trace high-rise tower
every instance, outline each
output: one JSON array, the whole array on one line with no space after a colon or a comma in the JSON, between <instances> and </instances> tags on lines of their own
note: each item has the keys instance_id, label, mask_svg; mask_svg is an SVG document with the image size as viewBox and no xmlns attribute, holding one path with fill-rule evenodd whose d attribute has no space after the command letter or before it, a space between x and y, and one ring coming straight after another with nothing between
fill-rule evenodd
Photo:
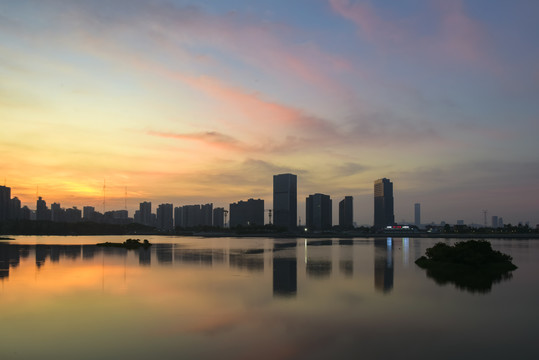
<instances>
[{"instance_id":1,"label":"high-rise tower","mask_svg":"<svg viewBox=\"0 0 539 360\"><path fill-rule=\"evenodd\" d=\"M421 224L421 207L420 203L416 203L414 206L414 215L415 215L414 219L414 223L418 228Z\"/></svg>"},{"instance_id":2,"label":"high-rise tower","mask_svg":"<svg viewBox=\"0 0 539 360\"><path fill-rule=\"evenodd\" d=\"M291 230L295 229L297 226L297 177L295 174L285 174L273 175L273 221L275 226L281 227L285 227Z\"/></svg>"},{"instance_id":3,"label":"high-rise tower","mask_svg":"<svg viewBox=\"0 0 539 360\"><path fill-rule=\"evenodd\" d=\"M353 196L345 196L345 198L339 202L339 226L343 228L353 228Z\"/></svg>"},{"instance_id":4,"label":"high-rise tower","mask_svg":"<svg viewBox=\"0 0 539 360\"><path fill-rule=\"evenodd\" d=\"M332 228L332 201L329 195L319 194L321 193L316 193L306 198L306 225L309 230L326 230Z\"/></svg>"},{"instance_id":5,"label":"high-rise tower","mask_svg":"<svg viewBox=\"0 0 539 360\"><path fill-rule=\"evenodd\" d=\"M394 217L393 183L389 179L383 178L375 181L374 184L374 226L378 228L382 228L389 225L395 224Z\"/></svg>"}]
</instances>

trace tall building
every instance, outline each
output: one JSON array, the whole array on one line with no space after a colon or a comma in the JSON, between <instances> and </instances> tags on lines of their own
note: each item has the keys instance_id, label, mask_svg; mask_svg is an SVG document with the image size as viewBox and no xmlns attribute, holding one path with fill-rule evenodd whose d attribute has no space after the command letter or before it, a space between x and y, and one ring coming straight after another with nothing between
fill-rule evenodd
<instances>
[{"instance_id":1,"label":"tall building","mask_svg":"<svg viewBox=\"0 0 539 360\"><path fill-rule=\"evenodd\" d=\"M414 204L414 223L418 228L421 224L421 214L420 203L416 203L417 204Z\"/></svg>"},{"instance_id":2,"label":"tall building","mask_svg":"<svg viewBox=\"0 0 539 360\"><path fill-rule=\"evenodd\" d=\"M264 225L264 200L258 199L256 200L251 198L246 201L240 201L236 203L230 203L230 218L229 222L231 228L238 226L238 225L245 226L259 225L260 226Z\"/></svg>"},{"instance_id":3,"label":"tall building","mask_svg":"<svg viewBox=\"0 0 539 360\"><path fill-rule=\"evenodd\" d=\"M173 205L171 204L160 204L157 209L157 227L161 230L163 230L168 231L173 229Z\"/></svg>"},{"instance_id":4,"label":"tall building","mask_svg":"<svg viewBox=\"0 0 539 360\"><path fill-rule=\"evenodd\" d=\"M151 202L141 202L139 206L139 213L140 221L143 225L152 226L151 206L152 206Z\"/></svg>"},{"instance_id":5,"label":"tall building","mask_svg":"<svg viewBox=\"0 0 539 360\"><path fill-rule=\"evenodd\" d=\"M339 226L343 228L353 228L353 196L345 196L345 198L339 202Z\"/></svg>"},{"instance_id":6,"label":"tall building","mask_svg":"<svg viewBox=\"0 0 539 360\"><path fill-rule=\"evenodd\" d=\"M39 197L37 201L36 208L36 220L39 221L50 221L51 219L51 213L49 209L47 207L45 200L42 199L42 197Z\"/></svg>"},{"instance_id":7,"label":"tall building","mask_svg":"<svg viewBox=\"0 0 539 360\"><path fill-rule=\"evenodd\" d=\"M13 220L19 220L21 217L21 201L16 197L15 197L10 200L10 205L8 217Z\"/></svg>"},{"instance_id":8,"label":"tall building","mask_svg":"<svg viewBox=\"0 0 539 360\"><path fill-rule=\"evenodd\" d=\"M174 223L175 227L191 228L201 226L212 226L213 222L213 205L211 202L210 204L200 205L186 205L174 208Z\"/></svg>"},{"instance_id":9,"label":"tall building","mask_svg":"<svg viewBox=\"0 0 539 360\"><path fill-rule=\"evenodd\" d=\"M389 179L383 178L375 181L374 184L374 226L378 228L382 228L395 223L394 216L393 183Z\"/></svg>"},{"instance_id":10,"label":"tall building","mask_svg":"<svg viewBox=\"0 0 539 360\"><path fill-rule=\"evenodd\" d=\"M213 226L219 228L224 228L224 212L225 212L224 208L220 207L216 207L218 208L214 208L213 213Z\"/></svg>"},{"instance_id":11,"label":"tall building","mask_svg":"<svg viewBox=\"0 0 539 360\"><path fill-rule=\"evenodd\" d=\"M0 221L5 221L9 219L9 213L11 194L11 188L9 187L4 186L0 186Z\"/></svg>"},{"instance_id":12,"label":"tall building","mask_svg":"<svg viewBox=\"0 0 539 360\"><path fill-rule=\"evenodd\" d=\"M491 223L493 228L498 228L498 216L492 216L491 221L492 219Z\"/></svg>"},{"instance_id":13,"label":"tall building","mask_svg":"<svg viewBox=\"0 0 539 360\"><path fill-rule=\"evenodd\" d=\"M83 209L83 220L86 221L93 221L94 214L95 212L95 208L91 206L84 206Z\"/></svg>"},{"instance_id":14,"label":"tall building","mask_svg":"<svg viewBox=\"0 0 539 360\"><path fill-rule=\"evenodd\" d=\"M201 213L200 217L202 226L212 226L213 224L213 203L208 203L210 204L201 205L200 208Z\"/></svg>"},{"instance_id":15,"label":"tall building","mask_svg":"<svg viewBox=\"0 0 539 360\"><path fill-rule=\"evenodd\" d=\"M329 195L319 194L321 193L317 193L306 198L306 225L309 230L324 230L332 228L332 201Z\"/></svg>"},{"instance_id":16,"label":"tall building","mask_svg":"<svg viewBox=\"0 0 539 360\"><path fill-rule=\"evenodd\" d=\"M498 227L503 228L504 226L503 218L501 217L499 217L498 220Z\"/></svg>"},{"instance_id":17,"label":"tall building","mask_svg":"<svg viewBox=\"0 0 539 360\"><path fill-rule=\"evenodd\" d=\"M76 207L71 208L65 209L65 216L64 220L65 222L74 223L80 222L82 218L82 214L81 210Z\"/></svg>"},{"instance_id":18,"label":"tall building","mask_svg":"<svg viewBox=\"0 0 539 360\"><path fill-rule=\"evenodd\" d=\"M273 175L273 224L280 227L285 227L291 230L297 227L297 175L287 173L287 174Z\"/></svg>"},{"instance_id":19,"label":"tall building","mask_svg":"<svg viewBox=\"0 0 539 360\"><path fill-rule=\"evenodd\" d=\"M62 210L60 203L52 203L51 206L51 221L57 222L61 222L65 221L64 216L65 218L65 212L63 208Z\"/></svg>"}]
</instances>

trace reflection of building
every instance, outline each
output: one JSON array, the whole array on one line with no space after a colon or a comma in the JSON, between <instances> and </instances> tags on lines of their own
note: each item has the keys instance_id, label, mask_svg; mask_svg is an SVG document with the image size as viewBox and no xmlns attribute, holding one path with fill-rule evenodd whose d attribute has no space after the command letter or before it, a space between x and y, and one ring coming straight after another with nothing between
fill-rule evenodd
<instances>
[{"instance_id":1,"label":"reflection of building","mask_svg":"<svg viewBox=\"0 0 539 360\"><path fill-rule=\"evenodd\" d=\"M138 249L139 255L139 265L144 266L150 266L151 264L151 247L147 248L140 248Z\"/></svg>"},{"instance_id":2,"label":"reflection of building","mask_svg":"<svg viewBox=\"0 0 539 360\"><path fill-rule=\"evenodd\" d=\"M292 258L279 258L274 255L273 260L273 292L274 296L295 296L297 292L297 261L296 257Z\"/></svg>"},{"instance_id":3,"label":"reflection of building","mask_svg":"<svg viewBox=\"0 0 539 360\"><path fill-rule=\"evenodd\" d=\"M343 228L353 228L353 196L345 196L345 198L339 202L339 226Z\"/></svg>"},{"instance_id":4,"label":"reflection of building","mask_svg":"<svg viewBox=\"0 0 539 360\"><path fill-rule=\"evenodd\" d=\"M247 226L258 225L260 226L264 225L264 200L258 199L249 199L246 201L239 201L239 202L230 204L230 227L234 227L239 225L243 226Z\"/></svg>"},{"instance_id":5,"label":"reflection of building","mask_svg":"<svg viewBox=\"0 0 539 360\"><path fill-rule=\"evenodd\" d=\"M375 181L374 186L374 227L382 228L388 225L394 225L394 211L393 188L393 183L389 179L383 178Z\"/></svg>"},{"instance_id":6,"label":"reflection of building","mask_svg":"<svg viewBox=\"0 0 539 360\"><path fill-rule=\"evenodd\" d=\"M389 238L386 240L375 240L374 246L375 248L374 271L374 277L375 289L385 293L390 291L393 287L394 276L393 253L392 249L393 243L393 239Z\"/></svg>"},{"instance_id":7,"label":"reflection of building","mask_svg":"<svg viewBox=\"0 0 539 360\"><path fill-rule=\"evenodd\" d=\"M330 229L332 226L332 201L329 195L319 194L321 193L317 193L306 198L306 225L309 230L321 230Z\"/></svg>"},{"instance_id":8,"label":"reflection of building","mask_svg":"<svg viewBox=\"0 0 539 360\"><path fill-rule=\"evenodd\" d=\"M152 246L156 249L155 250L157 261L158 263L162 265L171 265L173 262L173 245L171 244L155 244Z\"/></svg>"},{"instance_id":9,"label":"reflection of building","mask_svg":"<svg viewBox=\"0 0 539 360\"><path fill-rule=\"evenodd\" d=\"M273 224L280 227L285 227L289 229L295 229L297 226L297 176L292 174L281 174L273 176Z\"/></svg>"}]
</instances>

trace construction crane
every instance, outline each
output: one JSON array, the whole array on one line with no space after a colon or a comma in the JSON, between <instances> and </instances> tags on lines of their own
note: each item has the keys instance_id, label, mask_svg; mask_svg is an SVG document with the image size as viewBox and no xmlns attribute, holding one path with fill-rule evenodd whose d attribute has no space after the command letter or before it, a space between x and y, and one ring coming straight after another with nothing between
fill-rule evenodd
<instances>
[{"instance_id":1,"label":"construction crane","mask_svg":"<svg viewBox=\"0 0 539 360\"><path fill-rule=\"evenodd\" d=\"M225 209L224 210L224 226L226 229L227 225L227 216L229 211Z\"/></svg>"},{"instance_id":2,"label":"construction crane","mask_svg":"<svg viewBox=\"0 0 539 360\"><path fill-rule=\"evenodd\" d=\"M272 225L272 209L266 209L265 212L268 212L269 218L269 225Z\"/></svg>"}]
</instances>

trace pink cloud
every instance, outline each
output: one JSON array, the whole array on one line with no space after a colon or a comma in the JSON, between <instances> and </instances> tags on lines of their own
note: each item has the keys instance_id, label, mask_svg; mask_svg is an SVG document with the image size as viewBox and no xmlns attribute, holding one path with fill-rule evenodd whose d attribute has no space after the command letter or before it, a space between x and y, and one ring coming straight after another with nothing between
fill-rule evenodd
<instances>
[{"instance_id":1,"label":"pink cloud","mask_svg":"<svg viewBox=\"0 0 539 360\"><path fill-rule=\"evenodd\" d=\"M332 10L341 16L353 22L358 30L358 36L376 46L381 50L387 52L395 52L418 59L424 56L428 59L445 62L452 61L483 65L488 64L493 68L492 60L488 54L488 48L489 40L486 31L481 23L468 15L461 0L447 1L436 1L432 8L426 9L433 11L433 14L420 14L416 16L431 16L438 19L430 34L418 28L419 23L415 17L403 18L396 18L392 14L380 12L371 6L369 2L357 2L349 0L329 0Z\"/></svg>"}]
</instances>

